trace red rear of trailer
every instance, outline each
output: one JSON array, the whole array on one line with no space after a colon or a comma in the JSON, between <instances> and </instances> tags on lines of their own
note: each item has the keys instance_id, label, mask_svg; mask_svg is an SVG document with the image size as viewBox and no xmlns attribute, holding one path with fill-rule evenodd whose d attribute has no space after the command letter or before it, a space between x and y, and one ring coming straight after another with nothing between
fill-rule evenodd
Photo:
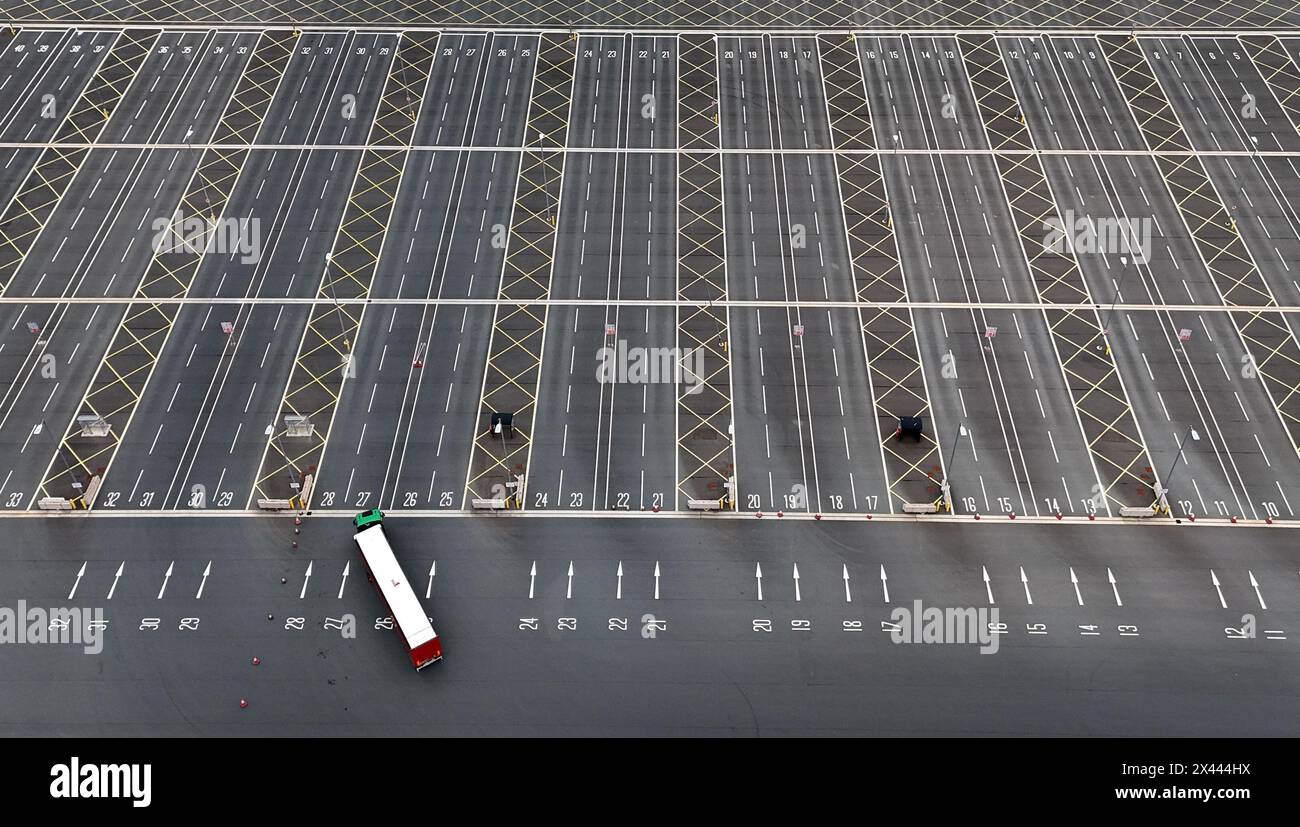
<instances>
[{"instance_id":1,"label":"red rear of trailer","mask_svg":"<svg viewBox=\"0 0 1300 827\"><path fill-rule=\"evenodd\" d=\"M442 658L441 643L417 596L410 586L388 542L381 524L376 522L358 530L354 537L360 550L360 557L385 606L393 620L395 629L401 637L415 668L419 670Z\"/></svg>"}]
</instances>

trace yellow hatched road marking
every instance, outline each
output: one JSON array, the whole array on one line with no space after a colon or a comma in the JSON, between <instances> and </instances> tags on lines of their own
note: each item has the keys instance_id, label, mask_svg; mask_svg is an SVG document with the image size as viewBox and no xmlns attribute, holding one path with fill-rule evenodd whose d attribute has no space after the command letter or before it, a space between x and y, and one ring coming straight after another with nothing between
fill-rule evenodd
<instances>
[{"instance_id":1,"label":"yellow hatched road marking","mask_svg":"<svg viewBox=\"0 0 1300 827\"><path fill-rule=\"evenodd\" d=\"M90 152L88 147L75 149L46 148L0 219L0 295L7 290L22 263ZM88 145L95 142L143 64L160 34L157 29L126 31L113 42L103 60L56 133L54 142L73 140Z\"/></svg>"},{"instance_id":2,"label":"yellow hatched road marking","mask_svg":"<svg viewBox=\"0 0 1300 827\"><path fill-rule=\"evenodd\" d=\"M943 460L934 435L924 431L918 443L901 443L895 436L899 417L932 418L921 358L910 309L878 305L861 307L859 316L868 367L880 447L892 513L906 503L933 500L939 496ZM835 155L835 161L856 294L860 302L895 302L908 300L880 159L873 155ZM864 73L856 40L826 34L818 38L820 58L823 65L831 130L836 149L869 148L874 141Z\"/></svg>"},{"instance_id":3,"label":"yellow hatched road marking","mask_svg":"<svg viewBox=\"0 0 1300 827\"><path fill-rule=\"evenodd\" d=\"M1174 25L1191 26L1247 24L1264 27L1294 16L1294 6L1282 0L1188 0L1143 8L1136 18L1123 6L1101 0L1041 0L1015 3L963 0L895 0L889 3L866 4L843 1L810 5L796 0L730 0L726 3L705 5L692 0L646 0L605 4L576 4L562 0L519 0L507 4L493 0L356 0L345 5L308 6L299 0L131 0L110 3L105 0L60 0L54 3L21 0L8 15L16 20L141 21L188 23L236 21L290 24L387 25L427 21L449 26L501 25L605 26L618 25L770 27L776 25L863 26L931 26L952 25L991 27L1034 26L1105 26L1114 27Z\"/></svg>"},{"instance_id":4,"label":"yellow hatched road marking","mask_svg":"<svg viewBox=\"0 0 1300 827\"><path fill-rule=\"evenodd\" d=\"M464 490L466 500L477 498L510 499L512 492L520 505L525 501L528 468L549 305L529 305L530 300L548 300L566 153L553 150L566 146L577 55L577 42L565 33L543 35L539 41L525 129L526 150L521 156L498 303L495 310L481 394L476 434L471 448ZM494 434L490 423L493 412L511 412L514 441L510 444ZM525 478L523 490L508 491L506 485L519 475Z\"/></svg>"},{"instance_id":5,"label":"yellow hatched road marking","mask_svg":"<svg viewBox=\"0 0 1300 827\"><path fill-rule=\"evenodd\" d=\"M1285 45L1275 36L1242 35L1237 38L1256 67L1270 90L1279 102L1293 129L1300 129L1300 71L1292 60Z\"/></svg>"},{"instance_id":6,"label":"yellow hatched road marking","mask_svg":"<svg viewBox=\"0 0 1300 827\"><path fill-rule=\"evenodd\" d=\"M1042 228L1059 222L1059 211L1051 185L1037 155L995 155L1003 196L1008 202L1022 253L1039 301L1045 303L1042 312L1091 461L1108 506L1145 505L1154 498L1152 487L1156 480L1139 425L1095 309L1055 308L1053 304L1091 303L1091 296L1073 251L1063 255L1050 250L1041 242ZM972 85L972 91L991 145L1015 149L1036 147L995 37L974 35L957 39ZM1121 496L1121 486L1133 486L1132 497ZM989 122L1001 124L1001 132L988 126Z\"/></svg>"},{"instance_id":7,"label":"yellow hatched road marking","mask_svg":"<svg viewBox=\"0 0 1300 827\"><path fill-rule=\"evenodd\" d=\"M207 226L199 250L155 251L131 306L120 323L94 377L77 409L78 414L125 422L103 438L82 439L76 416L66 431L58 449L65 457L53 456L40 487L40 496L67 496L85 507L94 507L75 492L63 491L67 475L74 474L84 483L93 476L107 473L170 335L182 304L159 304L149 300L184 298L189 290L215 228ZM259 38L215 132L218 136L233 130L232 120L255 117L254 126L260 126L271 101L265 84L252 77L255 73L268 73L277 84L292 52L293 36L283 33ZM201 157L181 199L179 215L199 216L207 220L225 212L226 202L251 151L238 147L208 149ZM186 246L195 244L194 239L185 238Z\"/></svg>"},{"instance_id":8,"label":"yellow hatched road marking","mask_svg":"<svg viewBox=\"0 0 1300 827\"><path fill-rule=\"evenodd\" d=\"M1202 162L1195 156L1172 157L1156 154L1155 164L1224 305L1231 307L1242 303L1270 308L1278 304ZM1228 315L1246 347L1247 367L1253 367L1291 442L1293 450L1300 454L1300 345L1284 315L1253 311ZM1128 48L1143 65L1129 76L1150 77L1157 85L1144 87L1151 95L1160 95L1161 105L1173 119L1173 127L1186 143L1191 144L1137 42L1128 44ZM1138 84L1121 85L1131 108ZM1149 149L1153 147L1155 135L1145 128L1141 131Z\"/></svg>"},{"instance_id":9,"label":"yellow hatched road marking","mask_svg":"<svg viewBox=\"0 0 1300 827\"><path fill-rule=\"evenodd\" d=\"M353 355L353 346L365 314L365 301L382 252L408 154L407 149L367 149L359 164L324 273L301 340L271 434L264 449L259 475L250 498L294 500L297 494L288 483L318 471ZM375 140L408 148L413 140L418 106L425 98L439 39L437 33L419 32L402 35L388 70L383 93L367 135L367 144ZM290 437L283 421L287 415L306 416L314 427L308 437Z\"/></svg>"},{"instance_id":10,"label":"yellow hatched road marking","mask_svg":"<svg viewBox=\"0 0 1300 827\"><path fill-rule=\"evenodd\" d=\"M678 155L678 170L676 298L693 304L679 305L676 319L682 371L695 369L685 354L703 351L704 374L678 390L676 414L677 474L675 506L681 508L681 499L728 499L727 508L735 509L736 495L724 487L737 468L731 431L732 411L729 317L726 308L715 303L727 301L723 189L720 153ZM678 36L678 147L715 151L720 145L718 98L717 37L703 33Z\"/></svg>"}]
</instances>

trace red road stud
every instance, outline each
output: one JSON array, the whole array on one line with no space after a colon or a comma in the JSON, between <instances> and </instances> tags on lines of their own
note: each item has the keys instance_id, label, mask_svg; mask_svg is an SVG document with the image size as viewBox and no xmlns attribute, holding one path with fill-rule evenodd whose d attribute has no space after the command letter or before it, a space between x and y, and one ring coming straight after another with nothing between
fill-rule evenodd
<instances>
[{"instance_id":1,"label":"red road stud","mask_svg":"<svg viewBox=\"0 0 1300 827\"><path fill-rule=\"evenodd\" d=\"M241 698L239 704L240 708L248 708L248 701Z\"/></svg>"},{"instance_id":2,"label":"red road stud","mask_svg":"<svg viewBox=\"0 0 1300 827\"><path fill-rule=\"evenodd\" d=\"M756 512L756 517L758 518L762 518L763 515L761 511L757 511L759 512Z\"/></svg>"},{"instance_id":3,"label":"red road stud","mask_svg":"<svg viewBox=\"0 0 1300 827\"><path fill-rule=\"evenodd\" d=\"M978 521L979 519L980 521L980 515L977 513L974 514L974 519Z\"/></svg>"},{"instance_id":4,"label":"red road stud","mask_svg":"<svg viewBox=\"0 0 1300 827\"><path fill-rule=\"evenodd\" d=\"M1236 522L1237 524L1237 518L1234 514L1230 519L1231 523L1235 524Z\"/></svg>"},{"instance_id":5,"label":"red road stud","mask_svg":"<svg viewBox=\"0 0 1300 827\"><path fill-rule=\"evenodd\" d=\"M784 517L783 516L783 511L780 511L780 509L777 513L778 518Z\"/></svg>"},{"instance_id":6,"label":"red road stud","mask_svg":"<svg viewBox=\"0 0 1300 827\"><path fill-rule=\"evenodd\" d=\"M1194 514L1190 514L1188 517L1189 521L1194 522L1196 518Z\"/></svg>"},{"instance_id":7,"label":"red road stud","mask_svg":"<svg viewBox=\"0 0 1300 827\"><path fill-rule=\"evenodd\" d=\"M296 539L295 541L292 541L292 548L298 548L299 545Z\"/></svg>"},{"instance_id":8,"label":"red road stud","mask_svg":"<svg viewBox=\"0 0 1300 827\"><path fill-rule=\"evenodd\" d=\"M300 526L302 522L301 517L299 516L295 516L294 521L294 525L296 526Z\"/></svg>"},{"instance_id":9,"label":"red road stud","mask_svg":"<svg viewBox=\"0 0 1300 827\"><path fill-rule=\"evenodd\" d=\"M254 656L251 661L252 665L257 666L261 664L261 661L259 657Z\"/></svg>"},{"instance_id":10,"label":"red road stud","mask_svg":"<svg viewBox=\"0 0 1300 827\"><path fill-rule=\"evenodd\" d=\"M657 505L653 505L652 509L654 513L658 513L660 509L661 508Z\"/></svg>"},{"instance_id":11,"label":"red road stud","mask_svg":"<svg viewBox=\"0 0 1300 827\"><path fill-rule=\"evenodd\" d=\"M1273 521L1271 517L1266 517L1265 520L1266 524L1271 525Z\"/></svg>"},{"instance_id":12,"label":"red road stud","mask_svg":"<svg viewBox=\"0 0 1300 827\"><path fill-rule=\"evenodd\" d=\"M1091 521L1096 519L1095 514L1089 514L1087 518Z\"/></svg>"},{"instance_id":13,"label":"red road stud","mask_svg":"<svg viewBox=\"0 0 1300 827\"><path fill-rule=\"evenodd\" d=\"M1061 520L1063 519L1061 512L1057 512L1055 516L1056 516L1056 519Z\"/></svg>"},{"instance_id":14,"label":"red road stud","mask_svg":"<svg viewBox=\"0 0 1300 827\"><path fill-rule=\"evenodd\" d=\"M820 520L823 516L819 513L818 513L814 515L814 519L816 520Z\"/></svg>"},{"instance_id":15,"label":"red road stud","mask_svg":"<svg viewBox=\"0 0 1300 827\"><path fill-rule=\"evenodd\" d=\"M1013 512L1009 514L1009 518L1013 520L1014 520L1016 516L1014 512Z\"/></svg>"}]
</instances>

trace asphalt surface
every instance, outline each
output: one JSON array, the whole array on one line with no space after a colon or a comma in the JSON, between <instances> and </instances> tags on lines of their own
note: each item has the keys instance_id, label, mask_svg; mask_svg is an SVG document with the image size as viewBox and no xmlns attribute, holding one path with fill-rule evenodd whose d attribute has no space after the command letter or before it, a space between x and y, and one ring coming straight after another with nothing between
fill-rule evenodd
<instances>
[{"instance_id":1,"label":"asphalt surface","mask_svg":"<svg viewBox=\"0 0 1300 827\"><path fill-rule=\"evenodd\" d=\"M1190 427L1198 436L1183 453L1187 476L1170 498L1176 513L1205 515L1293 513L1287 492L1293 469L1287 463L1275 464L1266 445L1289 446L1290 441L1262 385L1239 372L1247 353L1230 314L1157 312L1115 314L1111 343L1116 359L1128 368L1130 398L1156 469L1170 468ZM1126 263L1113 256L1079 256L1093 296L1141 296L1154 305L1170 303L1217 305L1224 303L1158 170L1148 157L1114 158L1093 156L1051 158L1047 163L1060 208L1076 215L1150 217L1151 251L1144 264L1135 256ZM1133 138L1089 126L1103 122L1123 123L1092 84L1065 81L1053 64L1070 62L1040 47L1040 59L1010 61L1024 70L1012 74L1024 94L1040 89L1045 107L1029 119L1041 146L1088 149L1121 148ZM1003 48L1028 54L1031 44L1006 40ZM1264 265L1260 271L1275 279L1277 268ZM1190 110L1182 123L1200 121ZM1178 337L1181 330L1192 331L1187 342ZM1192 111L1194 103L1175 99ZM1271 192L1260 184L1261 197Z\"/></svg>"},{"instance_id":2,"label":"asphalt surface","mask_svg":"<svg viewBox=\"0 0 1300 827\"><path fill-rule=\"evenodd\" d=\"M813 26L899 26L1062 27L1088 25L1118 27L1163 25L1202 28L1233 26L1275 27L1295 24L1294 10L1280 3L1194 2L1110 2L1086 0L1065 6L1050 2L966 0L897 7L887 4L864 4L833 0L812 4L795 0L717 4L674 0L651 7L627 0L576 3L558 0L541 0L527 5L475 3L464 0L433 3L410 0L363 11L342 7L321 7L308 4L250 8L233 0L214 2L146 0L76 0L52 3L47 0L5 0L0 7L6 18L24 21L68 20L237 22L246 23L342 23L379 26L405 23L462 26L543 24L553 26L719 26L747 28Z\"/></svg>"},{"instance_id":3,"label":"asphalt surface","mask_svg":"<svg viewBox=\"0 0 1300 827\"><path fill-rule=\"evenodd\" d=\"M661 517L621 519L389 519L391 541L443 642L444 660L416 674L359 569L348 520L308 517L294 551L291 520L259 518L10 519L0 566L0 606L101 608L107 625L99 655L68 644L0 645L1 732L7 735L321 735L1043 735L1295 735L1300 584L1286 530L888 523L683 519ZM998 651L981 655L976 644L895 644L881 625L921 606L999 609ZM349 615L356 621L354 639L336 629Z\"/></svg>"},{"instance_id":4,"label":"asphalt surface","mask_svg":"<svg viewBox=\"0 0 1300 827\"><path fill-rule=\"evenodd\" d=\"M1249 352L1197 242L1095 37L997 37L1001 64L977 67L955 36L859 36L856 47L909 301L969 304L910 313L933 420L926 426L942 448L923 473L951 482L955 513L1083 516L1151 502L1151 484L1171 475L1170 502L1178 516L1292 519L1299 467L1277 394L1238 368ZM395 34L307 32L278 72L259 65L257 81L275 93L230 188L225 215L255 228L255 254L236 249L203 257L136 404L113 423L122 442L105 463L97 507L107 509L249 509L268 442L316 298L321 329L344 320L320 285L350 195L373 185L356 175L390 74ZM729 308L730 428L738 510L883 514L896 506L873 403L897 378L867 370L859 312L817 303L855 300L843 191L817 37L723 36L716 43L727 299L774 304ZM677 298L677 37L585 34L575 39L563 172L553 181L555 234L547 249L545 318L532 445L525 464L528 508L573 511L684 509L672 348L682 345L675 323ZM521 144L527 141L538 36L501 33L449 34L439 40L394 195L349 370L316 462L316 507L462 510L494 313L514 217ZM257 42L254 33L164 32L130 81L91 151L27 248L4 295L9 322L0 333L5 385L0 431L6 462L0 504L31 509L44 479L57 494L78 478L66 452L52 452L94 376L114 369L106 343L126 311L124 304L26 303L24 298L130 297L149 258L149 216L171 214L202 154L188 145L211 136ZM1077 381L1064 371L1042 310L998 308L998 303L1039 301L1027 266L1035 239L1018 237L1008 201L1019 182L1001 180L973 74L994 70L1020 102L1029 141L1038 149L1058 214L1148 221L1146 256L1076 253L1087 291L1105 322L1122 385L1116 398L1134 412L1127 437L1145 449L1141 478L1098 496L1112 481L1087 444ZM1300 142L1268 85L1230 38L1143 38L1152 68L1252 257L1272 301L1287 307L1300 293L1287 261L1300 250L1289 194L1299 178L1292 157L1216 155L1255 147L1290 153ZM0 56L0 86L16 103L3 129L16 142L2 184L17 192L59 118L20 128L47 84L74 101L119 35L19 30ZM623 372L642 355L661 381L602 382L602 352ZM1257 102L1253 118L1222 102L1241 93ZM1115 299L1151 307L1109 313Z\"/></svg>"},{"instance_id":5,"label":"asphalt surface","mask_svg":"<svg viewBox=\"0 0 1300 827\"><path fill-rule=\"evenodd\" d=\"M110 623L105 653L90 658L60 646L0 646L5 734L320 732L456 734L1294 734L1297 568L1288 550L1300 495L1295 429L1300 371L1279 356L1264 377L1253 368L1262 346L1296 352L1293 314L1279 314L1265 344L1240 298L1289 310L1300 300L1300 175L1295 117L1236 37L1151 35L1133 43L1155 81L1137 101L1116 69L1116 42L1082 35L859 34L847 50L877 153L845 152L823 58L833 35L731 30L715 38L716 100L702 110L675 32L550 34L546 63L536 31L443 32L429 52L396 53L412 37L368 28L307 30L282 48L263 30L161 29L142 58L122 65L136 31L21 27L0 40L0 452L0 605L103 605ZM690 467L682 377L692 294L679 254L715 226L726 327L709 359L727 359L710 468ZM346 516L370 506L389 511L395 544L444 638L447 660L419 676L409 670L358 568ZM313 423L324 443L284 482L315 479L306 524L252 515L290 396L317 338L346 334L345 317L360 319L342 368L315 377L332 402ZM128 361L131 307L165 264L154 230L204 187L214 187L252 248L212 247L178 278L175 323L150 333L149 360ZM521 516L468 513L494 353L505 352L515 395L533 400ZM1091 387L1049 301L1039 246L1052 219L1136 223L1140 250L1075 246L1068 258L1112 379ZM998 654L980 656L970 645L894 646L881 622L916 599L941 607L998 608ZM860 295L874 276L895 278L908 299L902 347L920 359L869 361ZM925 467L908 468L891 435L897 415L876 405L902 383L922 390L935 449ZM116 442L79 470L63 440L100 388L136 387L109 417ZM367 211L387 216L344 307L325 285ZM880 222L849 210L848 188L866 181L884 195L898 268L869 248ZM501 294L524 260L542 331L515 339ZM903 476L932 499L948 481L953 514L929 522L899 516ZM727 515L697 516L687 509L705 475L736 476ZM717 124L717 177L689 167L687 122ZM98 475L94 514L38 515L39 498L81 492ZM1165 486L1172 514L1119 527L1120 506L1148 506ZM1118 438L1137 448L1137 463L1120 479L1099 441ZM1157 132L1175 121L1191 155L1152 155ZM256 109L251 144L208 145ZM234 166L220 182L197 180L217 155ZM1054 22L1119 14L1080 4ZM562 154L535 133L564 131ZM353 615L355 639L330 627Z\"/></svg>"}]
</instances>

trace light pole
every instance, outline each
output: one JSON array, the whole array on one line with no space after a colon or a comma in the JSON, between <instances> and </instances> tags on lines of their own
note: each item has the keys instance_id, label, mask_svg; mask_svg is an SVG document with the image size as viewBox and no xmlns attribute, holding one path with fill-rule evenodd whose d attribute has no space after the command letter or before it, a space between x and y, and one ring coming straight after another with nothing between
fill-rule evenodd
<instances>
[{"instance_id":1,"label":"light pole","mask_svg":"<svg viewBox=\"0 0 1300 827\"><path fill-rule=\"evenodd\" d=\"M336 316L340 329L340 336L344 338L344 348L346 352L342 360L346 362L350 354L350 341L347 336L342 316L341 306L337 298L333 278L332 280L330 270L332 263L332 253L328 252L325 255L326 264L325 277L325 284L329 290L331 299L335 305L336 312Z\"/></svg>"},{"instance_id":2,"label":"light pole","mask_svg":"<svg viewBox=\"0 0 1300 827\"><path fill-rule=\"evenodd\" d=\"M1102 321L1102 331L1105 354L1110 355L1109 334L1109 322L1112 316L1125 280L1129 271L1128 262L1127 257L1122 257L1122 273L1116 285L1112 301Z\"/></svg>"},{"instance_id":3,"label":"light pole","mask_svg":"<svg viewBox=\"0 0 1300 827\"><path fill-rule=\"evenodd\" d=\"M1194 441L1199 441L1199 433L1189 425L1179 442L1177 453L1165 478L1165 485L1161 486L1157 483L1159 500L1167 513L1169 509L1167 494L1170 490L1174 472L1184 455L1184 446L1189 436Z\"/></svg>"},{"instance_id":4,"label":"light pole","mask_svg":"<svg viewBox=\"0 0 1300 827\"><path fill-rule=\"evenodd\" d=\"M954 440L952 448L947 462L945 466L945 473L943 481L941 483L941 490L944 501L950 513L952 505L951 501L949 477L952 469L956 451L962 437L968 437L968 432L964 423L960 423L958 433Z\"/></svg>"},{"instance_id":5,"label":"light pole","mask_svg":"<svg viewBox=\"0 0 1300 827\"><path fill-rule=\"evenodd\" d=\"M288 456L282 444L276 444L276 431L274 422L266 427L264 434L268 436L271 444L282 456L286 463L287 475L291 491L298 488L297 480L295 477L293 463Z\"/></svg>"},{"instance_id":6,"label":"light pole","mask_svg":"<svg viewBox=\"0 0 1300 827\"><path fill-rule=\"evenodd\" d=\"M552 228L557 227L557 217L553 214L550 193L550 187L552 179L550 166L543 151L546 138L545 133L539 129L538 134L539 157L543 166L544 184L544 191L543 195L546 206L548 222Z\"/></svg>"},{"instance_id":7,"label":"light pole","mask_svg":"<svg viewBox=\"0 0 1300 827\"><path fill-rule=\"evenodd\" d=\"M68 476L71 485L74 490L80 488L80 484L75 475L66 457L63 453L60 446L52 434L51 441L54 446L56 453L62 462L65 472ZM46 423L43 418L40 422L33 427L32 432L32 436L39 436L44 431Z\"/></svg>"}]
</instances>

